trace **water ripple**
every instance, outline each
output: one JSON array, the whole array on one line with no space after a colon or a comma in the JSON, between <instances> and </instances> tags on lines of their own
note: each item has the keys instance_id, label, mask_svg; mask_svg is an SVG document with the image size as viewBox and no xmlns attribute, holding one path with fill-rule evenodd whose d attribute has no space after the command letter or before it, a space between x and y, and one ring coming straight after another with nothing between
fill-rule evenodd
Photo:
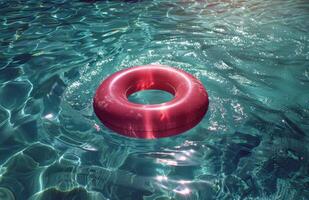
<instances>
[{"instance_id":1,"label":"water ripple","mask_svg":"<svg viewBox=\"0 0 309 200\"><path fill-rule=\"evenodd\" d=\"M218 1L214 0L138 1L69 1L65 0L43 1L10 0L0 2L0 199L97 199L295 199L305 200L308 195L308 164L309 100L309 74L308 67L309 53L308 20L309 3L304 0L271 1L255 0ZM210 100L209 111L200 124L188 132L174 137L148 141L129 138L118 135L103 126L93 113L92 98L95 90L101 81L112 73L130 66L157 63L179 67L199 78L208 90Z\"/></svg>"}]
</instances>

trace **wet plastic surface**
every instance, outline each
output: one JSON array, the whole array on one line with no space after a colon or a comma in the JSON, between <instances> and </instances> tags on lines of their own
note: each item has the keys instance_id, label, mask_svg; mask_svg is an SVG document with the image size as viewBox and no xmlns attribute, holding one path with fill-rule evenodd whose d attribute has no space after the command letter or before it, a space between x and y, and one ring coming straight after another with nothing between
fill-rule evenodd
<instances>
[{"instance_id":1,"label":"wet plastic surface","mask_svg":"<svg viewBox=\"0 0 309 200\"><path fill-rule=\"evenodd\" d=\"M201 82L191 75L182 70L162 65L147 65L129 68L118 72L112 75L102 82L96 92L93 105L95 113L104 125L117 132L123 135L131 137L144 138L148 139L166 137L179 134L190 129L200 122L207 111L209 102L207 93ZM174 98L169 102L158 104L146 105L133 103L128 100L128 96L140 90L156 89L166 91L174 95Z\"/></svg>"}]
</instances>

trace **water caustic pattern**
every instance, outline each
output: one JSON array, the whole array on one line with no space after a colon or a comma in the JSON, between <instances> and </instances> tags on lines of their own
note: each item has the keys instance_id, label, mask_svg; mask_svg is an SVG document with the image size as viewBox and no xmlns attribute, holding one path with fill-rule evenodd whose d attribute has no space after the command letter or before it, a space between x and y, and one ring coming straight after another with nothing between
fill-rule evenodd
<instances>
[{"instance_id":1,"label":"water caustic pattern","mask_svg":"<svg viewBox=\"0 0 309 200\"><path fill-rule=\"evenodd\" d=\"M309 49L309 6L307 0L276 0L272 1L252 0L192 1L186 0L172 1L158 0L131 1L111 0L107 1L29 0L0 0L0 199L34 200L47 199L132 199L136 200L199 199L203 200L222 199L265 199L304 200L309 198L309 154L308 150L309 130ZM130 66L148 64L157 63L179 67L200 79L207 89L210 100L208 113L197 127L178 136L155 140L142 140L123 137L114 133L102 125L93 113L92 98L99 83L110 74ZM142 95L136 95L134 100L138 102Z\"/></svg>"}]
</instances>

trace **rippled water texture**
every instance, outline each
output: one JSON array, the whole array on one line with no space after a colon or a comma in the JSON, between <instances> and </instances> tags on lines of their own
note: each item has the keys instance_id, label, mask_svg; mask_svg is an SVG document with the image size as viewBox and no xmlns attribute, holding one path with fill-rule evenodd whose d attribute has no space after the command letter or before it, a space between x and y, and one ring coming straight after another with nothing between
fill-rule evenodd
<instances>
[{"instance_id":1,"label":"rippled water texture","mask_svg":"<svg viewBox=\"0 0 309 200\"><path fill-rule=\"evenodd\" d=\"M309 198L309 154L308 150L309 130L309 2L305 0L267 0L177 1L150 0L138 1L106 1L48 0L8 1L0 0L0 199L34 200L59 199L88 199L145 200L190 199L199 200L262 199L304 200ZM119 136L103 126L93 113L92 100L95 90L102 80L112 73L130 66L157 63L179 67L200 79L207 89L210 97L209 111L200 124L186 133L174 137L155 140L140 140Z\"/></svg>"}]
</instances>

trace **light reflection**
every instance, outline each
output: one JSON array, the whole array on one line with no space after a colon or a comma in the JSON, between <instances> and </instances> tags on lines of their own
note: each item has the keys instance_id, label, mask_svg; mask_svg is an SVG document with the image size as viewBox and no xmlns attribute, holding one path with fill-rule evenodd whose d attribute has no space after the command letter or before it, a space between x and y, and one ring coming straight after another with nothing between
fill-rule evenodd
<instances>
[{"instance_id":1,"label":"light reflection","mask_svg":"<svg viewBox=\"0 0 309 200\"><path fill-rule=\"evenodd\" d=\"M81 147L82 149L90 151L98 151L98 149L93 146L89 144L83 144Z\"/></svg>"},{"instance_id":2,"label":"light reflection","mask_svg":"<svg viewBox=\"0 0 309 200\"><path fill-rule=\"evenodd\" d=\"M178 165L177 161L167 159L163 159L157 158L156 161L157 163L161 163L172 166L177 166Z\"/></svg>"},{"instance_id":3,"label":"light reflection","mask_svg":"<svg viewBox=\"0 0 309 200\"><path fill-rule=\"evenodd\" d=\"M185 156L180 156L178 159L178 160L183 161L187 160L187 157Z\"/></svg>"},{"instance_id":4,"label":"light reflection","mask_svg":"<svg viewBox=\"0 0 309 200\"><path fill-rule=\"evenodd\" d=\"M5 169L7 168L0 165L0 179L2 175L6 173L7 170Z\"/></svg>"},{"instance_id":5,"label":"light reflection","mask_svg":"<svg viewBox=\"0 0 309 200\"><path fill-rule=\"evenodd\" d=\"M189 188L185 187L183 188L177 188L173 190L173 192L178 193L182 195L187 195L191 193L191 190Z\"/></svg>"},{"instance_id":6,"label":"light reflection","mask_svg":"<svg viewBox=\"0 0 309 200\"><path fill-rule=\"evenodd\" d=\"M59 161L59 163L63 163L67 165L73 165L80 166L81 164L81 158L77 155L70 153L64 153L64 154L60 156Z\"/></svg>"},{"instance_id":7,"label":"light reflection","mask_svg":"<svg viewBox=\"0 0 309 200\"><path fill-rule=\"evenodd\" d=\"M191 181L185 180L182 180L178 181L178 183L182 184L182 185L191 183Z\"/></svg>"},{"instance_id":8,"label":"light reflection","mask_svg":"<svg viewBox=\"0 0 309 200\"><path fill-rule=\"evenodd\" d=\"M164 164L172 166L176 166L180 164L182 165L190 163L192 163L194 158L192 158L193 155L196 151L194 149L190 149L186 150L180 150L173 152L163 152L165 153L159 152L156 154L163 155L167 155L170 157L168 158L157 158L156 161L158 163Z\"/></svg>"},{"instance_id":9,"label":"light reflection","mask_svg":"<svg viewBox=\"0 0 309 200\"><path fill-rule=\"evenodd\" d=\"M193 149L189 149L191 150L183 151L182 151L185 155L190 156L196 151Z\"/></svg>"},{"instance_id":10,"label":"light reflection","mask_svg":"<svg viewBox=\"0 0 309 200\"><path fill-rule=\"evenodd\" d=\"M157 187L158 185L161 189L172 192L182 195L188 195L192 193L192 192L189 186L191 185L193 181L189 180L174 180L169 178L165 175L160 175L162 174L155 176L155 180L157 181Z\"/></svg>"},{"instance_id":11,"label":"light reflection","mask_svg":"<svg viewBox=\"0 0 309 200\"><path fill-rule=\"evenodd\" d=\"M95 123L94 126L95 130L98 132L101 130L99 125Z\"/></svg>"},{"instance_id":12,"label":"light reflection","mask_svg":"<svg viewBox=\"0 0 309 200\"><path fill-rule=\"evenodd\" d=\"M55 116L51 113L48 114L43 117L46 119L52 120L51 119Z\"/></svg>"},{"instance_id":13,"label":"light reflection","mask_svg":"<svg viewBox=\"0 0 309 200\"><path fill-rule=\"evenodd\" d=\"M156 176L156 180L161 181L159 182L163 181L167 181L168 180L167 176L162 175L164 176L160 175L157 175L159 176Z\"/></svg>"}]
</instances>

